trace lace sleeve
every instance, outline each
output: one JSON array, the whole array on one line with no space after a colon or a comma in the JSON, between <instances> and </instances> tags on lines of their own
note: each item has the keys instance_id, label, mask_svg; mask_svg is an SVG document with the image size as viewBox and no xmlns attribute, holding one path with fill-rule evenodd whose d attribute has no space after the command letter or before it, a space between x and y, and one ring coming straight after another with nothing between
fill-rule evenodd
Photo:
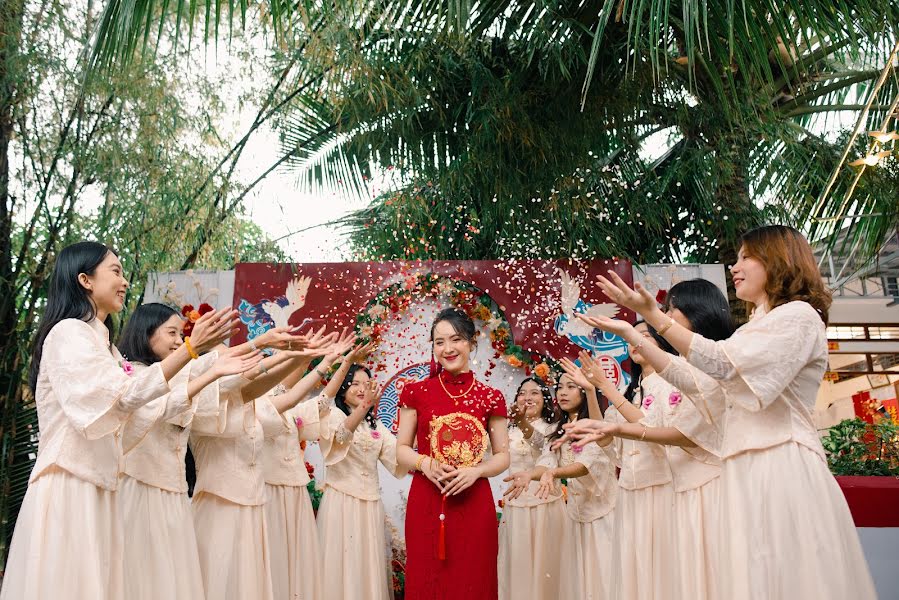
<instances>
[{"instance_id":1,"label":"lace sleeve","mask_svg":"<svg viewBox=\"0 0 899 600\"><path fill-rule=\"evenodd\" d=\"M352 439L354 434L345 427L345 426L342 422L338 427L335 433L335 442L340 445L346 444Z\"/></svg>"}]
</instances>

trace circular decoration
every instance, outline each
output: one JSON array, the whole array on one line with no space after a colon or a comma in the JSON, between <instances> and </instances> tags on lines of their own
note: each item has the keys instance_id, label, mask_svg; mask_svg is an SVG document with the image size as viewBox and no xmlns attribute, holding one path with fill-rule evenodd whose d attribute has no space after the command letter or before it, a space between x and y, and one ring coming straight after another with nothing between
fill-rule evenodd
<instances>
[{"instance_id":1,"label":"circular decoration","mask_svg":"<svg viewBox=\"0 0 899 600\"><path fill-rule=\"evenodd\" d=\"M468 413L457 412L432 418L430 424L430 435L431 455L441 462L458 467L471 467L480 463L484 458L488 443L487 432L479 419Z\"/></svg>"},{"instance_id":2,"label":"circular decoration","mask_svg":"<svg viewBox=\"0 0 899 600\"><path fill-rule=\"evenodd\" d=\"M491 345L495 352L495 358L504 360L513 367L523 369L526 375L533 374L548 383L554 382L554 373L561 372L558 362L550 357L528 351L514 343L511 327L506 319L502 310L484 291L470 283L429 272L406 275L402 281L385 288L369 301L365 308L356 318L355 331L360 338L378 343L387 326L388 319L403 315L416 299L448 297L453 306L462 310L472 319L485 324Z\"/></svg>"},{"instance_id":3,"label":"circular decoration","mask_svg":"<svg viewBox=\"0 0 899 600\"><path fill-rule=\"evenodd\" d=\"M392 433L396 434L398 427L398 405L399 397L405 385L412 382L421 381L428 377L430 370L430 363L418 363L399 372L383 387L377 406L377 417Z\"/></svg>"}]
</instances>

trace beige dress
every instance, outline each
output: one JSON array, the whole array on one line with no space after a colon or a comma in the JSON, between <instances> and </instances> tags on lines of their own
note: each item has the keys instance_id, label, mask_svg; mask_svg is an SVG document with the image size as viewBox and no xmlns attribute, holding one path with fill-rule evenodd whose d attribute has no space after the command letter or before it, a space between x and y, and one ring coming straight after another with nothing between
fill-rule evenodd
<instances>
[{"instance_id":1,"label":"beige dress","mask_svg":"<svg viewBox=\"0 0 899 600\"><path fill-rule=\"evenodd\" d=\"M877 596L850 512L840 488L829 471L813 420L814 401L828 363L824 323L809 304L796 301L757 314L728 340L714 342L694 334L687 361L720 382L725 400L721 446L721 597L737 600L846 600L868 600ZM705 406L701 410L712 414L721 407ZM670 371L681 364L673 361Z\"/></svg>"},{"instance_id":2,"label":"beige dress","mask_svg":"<svg viewBox=\"0 0 899 600\"><path fill-rule=\"evenodd\" d=\"M503 600L545 600L559 598L561 580L561 558L558 548L560 537L568 526L564 500L560 492L545 500L537 497L535 493L540 484L536 481L531 481L528 488L518 498L505 502L499 527L499 554L498 559L499 597ZM521 430L515 426L509 430L511 460L509 472L514 473L533 469L543 450L546 435L553 430L553 425L539 419L532 423L534 431L530 439L525 439Z\"/></svg>"},{"instance_id":3,"label":"beige dress","mask_svg":"<svg viewBox=\"0 0 899 600\"><path fill-rule=\"evenodd\" d=\"M693 377L680 389L654 379L653 393L661 410L654 411L641 421L649 426L675 428L699 445L694 447L663 446L673 478L673 502L670 520L671 546L664 559L673 567L673 575L680 591L677 597L699 600L715 600L721 596L718 590L719 564L718 540L719 515L720 459L713 453L718 451L718 431L714 422L704 418L694 404L686 399L686 391L692 397L704 393L720 393L720 388L714 380L693 368ZM705 380L704 386L698 387L692 383L694 379Z\"/></svg>"},{"instance_id":4,"label":"beige dress","mask_svg":"<svg viewBox=\"0 0 899 600\"><path fill-rule=\"evenodd\" d=\"M123 532L116 493L122 458L121 426L134 410L171 391L158 365L129 376L122 368L120 354L109 342L108 331L101 321L84 322L69 318L55 325L45 339L42 361L35 392L40 432L38 454L14 533L0 596L3 600L119 600L123 599Z\"/></svg>"},{"instance_id":5,"label":"beige dress","mask_svg":"<svg viewBox=\"0 0 899 600\"><path fill-rule=\"evenodd\" d=\"M267 501L265 505L274 599L324 600L321 557L315 518L307 485L310 481L306 468L297 427L298 421L303 430L303 439L316 438L318 431L318 402L305 401L286 413L288 430L265 439L264 454L264 473Z\"/></svg>"},{"instance_id":6,"label":"beige dress","mask_svg":"<svg viewBox=\"0 0 899 600\"><path fill-rule=\"evenodd\" d=\"M187 395L187 383L209 369L217 357L214 352L190 363L170 380L172 391L135 411L125 425L123 436L125 454L118 499L126 534L124 552L125 598L132 600L192 600L205 597L187 486L184 463L191 423L198 410L203 414L216 414L219 409L218 381L208 386L191 401ZM136 371L147 369L145 365L135 364Z\"/></svg>"},{"instance_id":7,"label":"beige dress","mask_svg":"<svg viewBox=\"0 0 899 600\"><path fill-rule=\"evenodd\" d=\"M223 411L216 417L201 418L198 414L194 419L189 441L195 458L197 478L192 505L202 575L207 598L211 600L274 600L272 585L268 538L264 506L266 498L263 470L264 437L278 435L288 430L286 422L274 407L268 394L244 404L239 390L223 393Z\"/></svg>"},{"instance_id":8,"label":"beige dress","mask_svg":"<svg viewBox=\"0 0 899 600\"><path fill-rule=\"evenodd\" d=\"M320 422L320 444L326 469L324 494L318 515L318 527L327 597L348 600L392 600L389 542L385 527L385 515L379 487L378 462L398 478L406 473L399 471L396 455L396 437L377 420L373 430L365 419L351 433L342 425L348 416L332 405L329 415Z\"/></svg>"},{"instance_id":9,"label":"beige dress","mask_svg":"<svg viewBox=\"0 0 899 600\"><path fill-rule=\"evenodd\" d=\"M554 547L561 557L561 582L558 598L573 598L591 600L605 600L617 597L610 595L611 559L616 551L613 545L613 511L616 507L618 490L615 480L614 464L595 444L589 444L576 453L568 442L564 443L559 451L552 451L548 441L537 464L550 468L563 467L578 463L587 468L588 472L585 476L567 479L567 497L566 510L568 517L566 526L557 533Z\"/></svg>"},{"instance_id":10,"label":"beige dress","mask_svg":"<svg viewBox=\"0 0 899 600\"><path fill-rule=\"evenodd\" d=\"M672 537L673 495L672 477L664 446L616 437L604 450L620 469L618 485L620 489L616 508L614 534L614 552L611 562L612 575L611 598L626 598L634 600L652 600L669 597L672 589L677 589L677 563L672 559L673 541ZM651 422L660 411L670 386L657 375L653 374L643 380L644 395L641 399L641 409ZM613 406L606 411L605 421L622 423L626 421Z\"/></svg>"}]
</instances>

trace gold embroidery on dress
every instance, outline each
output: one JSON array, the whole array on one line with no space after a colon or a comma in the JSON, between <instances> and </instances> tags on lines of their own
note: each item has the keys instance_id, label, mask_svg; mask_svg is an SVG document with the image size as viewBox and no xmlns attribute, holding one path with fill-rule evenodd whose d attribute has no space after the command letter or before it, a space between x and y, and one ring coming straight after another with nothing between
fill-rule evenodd
<instances>
[{"instance_id":1,"label":"gold embroidery on dress","mask_svg":"<svg viewBox=\"0 0 899 600\"><path fill-rule=\"evenodd\" d=\"M459 467L469 467L477 465L483 460L488 444L487 433L481 421L469 413L459 412L432 417L430 424L430 438L431 454L441 462ZM455 433L464 430L471 435L469 439L454 439Z\"/></svg>"}]
</instances>

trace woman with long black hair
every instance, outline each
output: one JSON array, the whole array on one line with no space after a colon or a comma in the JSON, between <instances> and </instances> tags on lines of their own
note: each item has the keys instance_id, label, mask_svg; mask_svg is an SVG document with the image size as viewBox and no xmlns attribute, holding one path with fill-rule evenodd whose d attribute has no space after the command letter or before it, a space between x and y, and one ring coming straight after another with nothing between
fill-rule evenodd
<instances>
[{"instance_id":1,"label":"woman with long black hair","mask_svg":"<svg viewBox=\"0 0 899 600\"><path fill-rule=\"evenodd\" d=\"M124 557L125 597L131 600L193 600L204 596L199 560L185 473L185 459L191 423L197 411L218 413L219 407L218 386L213 386L220 378L245 372L257 365L263 356L256 350L238 356L222 346L223 353L210 352L181 370L170 382L171 392L153 400L133 413L123 429L124 461L118 497L126 534ZM138 373L165 359L182 345L183 319L177 311L163 304L149 303L136 308L123 329L118 346ZM266 340L258 339L258 348L267 347Z\"/></svg>"},{"instance_id":2,"label":"woman with long black hair","mask_svg":"<svg viewBox=\"0 0 899 600\"><path fill-rule=\"evenodd\" d=\"M319 442L326 468L323 496L317 519L322 561L325 596L357 600L367 599L388 600L392 597L390 562L385 542L385 514L380 495L378 462L392 475L399 477L406 473L398 468L396 453L396 438L374 415L374 405L377 398L377 384L368 368L356 362L362 360L371 347L356 347L347 355L320 397Z\"/></svg>"},{"instance_id":3,"label":"woman with long black hair","mask_svg":"<svg viewBox=\"0 0 899 600\"><path fill-rule=\"evenodd\" d=\"M472 600L495 600L498 595L497 572L498 538L494 503L488 479L505 471L509 465L507 406L501 392L478 381L471 370L470 356L476 346L477 333L473 321L460 309L448 308L439 312L431 327L431 341L437 372L424 381L406 384L401 394L397 454L402 467L417 471L412 482L406 516L407 566L406 595L407 600L448 600L463 597ZM486 454L488 443L492 448L492 457ZM412 448L417 439L417 451Z\"/></svg>"},{"instance_id":4,"label":"woman with long black hair","mask_svg":"<svg viewBox=\"0 0 899 600\"><path fill-rule=\"evenodd\" d=\"M568 493L566 505L567 523L557 534L556 548L561 561L561 579L557 598L610 599L610 567L613 551L613 516L618 493L613 463L596 444L576 448L566 441L561 441L563 426L592 416L601 417L596 391L584 378L576 374L565 373L560 376L556 389L556 398L562 414L530 476L539 483L535 496L546 500L557 491L556 480L566 479Z\"/></svg>"},{"instance_id":5,"label":"woman with long black hair","mask_svg":"<svg viewBox=\"0 0 899 600\"><path fill-rule=\"evenodd\" d=\"M231 335L237 313L226 309L206 314L197 322L192 335L183 346L149 368L135 374L111 342L112 315L123 309L128 284L120 258L107 246L94 242L80 242L67 247L59 253L50 281L47 304L34 344L29 382L37 404L40 432L39 451L15 530L0 597L4 600L68 599L79 600L120 600L123 596L123 529L116 495L122 451L121 426L135 410L170 391L169 382L197 353L207 351Z\"/></svg>"},{"instance_id":6,"label":"woman with long black hair","mask_svg":"<svg viewBox=\"0 0 899 600\"><path fill-rule=\"evenodd\" d=\"M696 407L709 401L702 396L720 394L720 389L710 377L695 369L685 377L678 378L675 388L654 378L652 384L656 410L646 414L628 402L603 375L600 367L594 358L581 354L581 366L587 378L602 391L626 421L589 423L593 428L625 440L638 440L662 444L672 476L674 492L669 512L659 515L671 529L670 546L660 549L660 561L676 566L671 574L677 583L678 597L700 599L720 598L717 581L720 568L718 549L720 461L716 455L720 450L720 417L702 412ZM667 296L665 311L686 327L711 339L727 339L735 331L727 298L714 284L706 280L698 279L681 282L672 287ZM640 360L655 368L653 357L677 354L657 333L640 347ZM633 525L641 525L646 519L644 511L628 514L619 506L618 518ZM636 339L638 331L628 333L628 339ZM595 326L588 316L583 321ZM630 574L639 578L639 570ZM665 380L664 370L658 376ZM638 580L637 585L649 584Z\"/></svg>"}]
</instances>

